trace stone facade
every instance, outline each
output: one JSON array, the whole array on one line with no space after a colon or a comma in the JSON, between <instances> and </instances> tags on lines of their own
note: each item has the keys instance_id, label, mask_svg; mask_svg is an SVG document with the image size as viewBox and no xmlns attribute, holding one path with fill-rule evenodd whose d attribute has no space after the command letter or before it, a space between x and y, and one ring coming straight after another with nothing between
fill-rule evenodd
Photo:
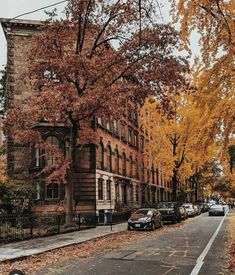
<instances>
[{"instance_id":1,"label":"stone facade","mask_svg":"<svg viewBox=\"0 0 235 275\"><path fill-rule=\"evenodd\" d=\"M129 103L126 108L126 112L120 121L95 118L88 126L93 128L98 139L98 144L82 144L77 146L76 169L73 181L74 192L73 196L75 209L86 211L97 211L101 218L103 212L111 210L117 210L128 207L137 207L164 200L170 200L172 191L170 183L164 181L159 166L144 155L144 149L146 138L139 125L139 107ZM38 21L0 19L7 40L8 50L7 77L7 107L13 103L22 106L26 97L34 92L30 88L25 57L31 37L37 32L42 23ZM14 137L8 136L7 142L8 146L8 174L13 178L23 180L30 180L37 190L34 211L63 211L65 198L63 185L58 186L54 185L46 186L41 178L36 175L44 165L38 160L36 148L32 151L17 142ZM69 135L69 130L62 125L40 124L39 128L44 138L51 138L53 142L57 142L59 147L66 152L66 141ZM25 77L21 78L23 73Z\"/></svg>"}]
</instances>

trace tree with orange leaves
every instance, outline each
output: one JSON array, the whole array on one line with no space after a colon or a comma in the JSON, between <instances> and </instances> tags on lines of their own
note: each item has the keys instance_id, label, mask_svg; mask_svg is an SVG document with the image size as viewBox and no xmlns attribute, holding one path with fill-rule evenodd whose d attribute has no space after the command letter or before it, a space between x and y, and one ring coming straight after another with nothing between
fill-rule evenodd
<instances>
[{"instance_id":1,"label":"tree with orange leaves","mask_svg":"<svg viewBox=\"0 0 235 275\"><path fill-rule=\"evenodd\" d=\"M36 91L34 95L24 101L24 106L15 106L8 111L7 120L7 126L23 143L34 144L41 148L45 148L58 159L52 167L45 167L43 171L50 174L47 181L56 181L65 183L66 197L67 204L66 209L67 213L72 212L72 179L74 171L75 149L79 141L78 135L82 122L96 115L103 116L118 116L123 113L123 108L128 100L142 103L144 98L149 94L154 94L164 103L170 86L185 85L183 74L187 71L187 62L173 54L178 44L177 32L169 25L157 24L153 1L141 1L141 9L135 0L118 0L114 1L94 0L70 0L66 8L66 19L60 20L49 20L41 29L39 34L34 37L28 57L28 65L24 73L25 79L28 79L29 87ZM41 140L35 126L38 121L44 121L54 123L63 122L70 130L70 158L65 158L61 152ZM87 132L87 139L91 133Z\"/></svg>"}]
</instances>

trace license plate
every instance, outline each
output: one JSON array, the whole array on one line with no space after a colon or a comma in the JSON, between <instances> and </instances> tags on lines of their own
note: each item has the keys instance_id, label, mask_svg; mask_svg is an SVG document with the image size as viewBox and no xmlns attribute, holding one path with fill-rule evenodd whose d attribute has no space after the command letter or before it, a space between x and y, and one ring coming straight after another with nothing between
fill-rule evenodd
<instances>
[{"instance_id":1,"label":"license plate","mask_svg":"<svg viewBox=\"0 0 235 275\"><path fill-rule=\"evenodd\" d=\"M135 227L140 227L140 224L135 224Z\"/></svg>"}]
</instances>

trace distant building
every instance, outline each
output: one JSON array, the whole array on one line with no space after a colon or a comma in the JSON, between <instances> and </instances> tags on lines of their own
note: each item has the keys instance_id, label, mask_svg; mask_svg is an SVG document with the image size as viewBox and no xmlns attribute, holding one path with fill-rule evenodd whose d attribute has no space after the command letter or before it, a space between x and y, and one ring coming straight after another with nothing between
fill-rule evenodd
<instances>
[{"instance_id":1,"label":"distant building","mask_svg":"<svg viewBox=\"0 0 235 275\"><path fill-rule=\"evenodd\" d=\"M166 200L172 200L172 188L171 183L165 181L157 164L145 156L144 151L146 138L140 128L138 107L128 102L126 112L121 120L105 120L97 117L87 123L87 127L93 128L99 140L98 144L85 144L77 147L75 174L73 180L73 188L74 208L83 211L95 211L102 218L103 213L111 209L119 210L128 207L137 207ZM46 160L40 159L37 147L32 151L18 143L13 137L8 137L7 141L8 151L8 173L10 177L22 180L26 179L31 181L37 191L34 210L41 211L49 211L64 210L65 193L63 184L56 183L45 185L44 179L37 176L38 172L44 167ZM0 19L7 40L8 50L7 79L7 105L14 103L19 105L24 104L24 98L33 93L33 91L22 86L20 75L25 64L25 57L30 39L38 30L43 23L39 21ZM64 150L65 154L68 147L69 130L62 125L54 125L42 122L38 127L44 139Z\"/></svg>"}]
</instances>

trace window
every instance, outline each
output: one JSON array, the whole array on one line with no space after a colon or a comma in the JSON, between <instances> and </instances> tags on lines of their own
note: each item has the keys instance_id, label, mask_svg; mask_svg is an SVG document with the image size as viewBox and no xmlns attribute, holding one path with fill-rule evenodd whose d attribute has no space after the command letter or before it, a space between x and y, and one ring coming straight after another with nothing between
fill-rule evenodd
<instances>
[{"instance_id":1,"label":"window","mask_svg":"<svg viewBox=\"0 0 235 275\"><path fill-rule=\"evenodd\" d=\"M142 162L142 180L144 183L145 179L145 173L144 162Z\"/></svg>"},{"instance_id":2,"label":"window","mask_svg":"<svg viewBox=\"0 0 235 275\"><path fill-rule=\"evenodd\" d=\"M136 178L139 179L139 172L138 169L139 171L138 161L136 158Z\"/></svg>"},{"instance_id":3,"label":"window","mask_svg":"<svg viewBox=\"0 0 235 275\"><path fill-rule=\"evenodd\" d=\"M126 175L126 157L125 153L123 153L122 160L122 173L125 177Z\"/></svg>"},{"instance_id":4,"label":"window","mask_svg":"<svg viewBox=\"0 0 235 275\"><path fill-rule=\"evenodd\" d=\"M135 111L133 117L134 115L134 123L137 127L138 125L138 115Z\"/></svg>"},{"instance_id":5,"label":"window","mask_svg":"<svg viewBox=\"0 0 235 275\"><path fill-rule=\"evenodd\" d=\"M107 170L111 172L112 170L112 151L110 146L108 146L107 151Z\"/></svg>"},{"instance_id":6,"label":"window","mask_svg":"<svg viewBox=\"0 0 235 275\"><path fill-rule=\"evenodd\" d=\"M106 129L109 131L111 131L111 126L110 121L107 121L106 124Z\"/></svg>"},{"instance_id":7,"label":"window","mask_svg":"<svg viewBox=\"0 0 235 275\"><path fill-rule=\"evenodd\" d=\"M150 180L150 172L148 168L147 170L147 182L151 181Z\"/></svg>"},{"instance_id":8,"label":"window","mask_svg":"<svg viewBox=\"0 0 235 275\"><path fill-rule=\"evenodd\" d=\"M111 200L111 182L112 181L108 180L106 182L106 188L107 200Z\"/></svg>"},{"instance_id":9,"label":"window","mask_svg":"<svg viewBox=\"0 0 235 275\"><path fill-rule=\"evenodd\" d=\"M152 184L156 183L155 182L154 172L154 168L153 166L151 171L152 175Z\"/></svg>"},{"instance_id":10,"label":"window","mask_svg":"<svg viewBox=\"0 0 235 275\"><path fill-rule=\"evenodd\" d=\"M118 175L119 171L119 154L117 148L115 151L115 171Z\"/></svg>"},{"instance_id":11,"label":"window","mask_svg":"<svg viewBox=\"0 0 235 275\"><path fill-rule=\"evenodd\" d=\"M131 145L132 143L132 129L130 128L128 128L128 141Z\"/></svg>"},{"instance_id":12,"label":"window","mask_svg":"<svg viewBox=\"0 0 235 275\"><path fill-rule=\"evenodd\" d=\"M140 186L136 185L136 202L140 201L139 200L139 187Z\"/></svg>"},{"instance_id":13,"label":"window","mask_svg":"<svg viewBox=\"0 0 235 275\"><path fill-rule=\"evenodd\" d=\"M99 145L98 150L98 169L103 169L104 165L104 147L102 141Z\"/></svg>"},{"instance_id":14,"label":"window","mask_svg":"<svg viewBox=\"0 0 235 275\"><path fill-rule=\"evenodd\" d=\"M140 139L140 147L143 152L144 149L144 137L141 136Z\"/></svg>"},{"instance_id":15,"label":"window","mask_svg":"<svg viewBox=\"0 0 235 275\"><path fill-rule=\"evenodd\" d=\"M59 197L59 187L58 183L52 183L46 186L46 199L58 199Z\"/></svg>"},{"instance_id":16,"label":"window","mask_svg":"<svg viewBox=\"0 0 235 275\"><path fill-rule=\"evenodd\" d=\"M97 119L97 123L100 125L102 125L102 121L101 117L98 117Z\"/></svg>"},{"instance_id":17,"label":"window","mask_svg":"<svg viewBox=\"0 0 235 275\"><path fill-rule=\"evenodd\" d=\"M99 178L101 179L98 179L98 200L103 200L103 179Z\"/></svg>"},{"instance_id":18,"label":"window","mask_svg":"<svg viewBox=\"0 0 235 275\"><path fill-rule=\"evenodd\" d=\"M122 124L121 127L121 136L122 140L126 140L126 129L125 124Z\"/></svg>"},{"instance_id":19,"label":"window","mask_svg":"<svg viewBox=\"0 0 235 275\"><path fill-rule=\"evenodd\" d=\"M134 146L138 147L138 134L136 131L134 134Z\"/></svg>"},{"instance_id":20,"label":"window","mask_svg":"<svg viewBox=\"0 0 235 275\"><path fill-rule=\"evenodd\" d=\"M113 124L114 134L117 135L118 135L118 123L116 119L114 119Z\"/></svg>"},{"instance_id":21,"label":"window","mask_svg":"<svg viewBox=\"0 0 235 275\"><path fill-rule=\"evenodd\" d=\"M133 175L133 160L131 155L130 157L130 177L134 176Z\"/></svg>"},{"instance_id":22,"label":"window","mask_svg":"<svg viewBox=\"0 0 235 275\"><path fill-rule=\"evenodd\" d=\"M156 182L158 186L159 184L159 172L157 167L156 172Z\"/></svg>"},{"instance_id":23,"label":"window","mask_svg":"<svg viewBox=\"0 0 235 275\"><path fill-rule=\"evenodd\" d=\"M46 165L52 165L56 164L56 159L55 154L52 153L52 149L50 148L46 148L45 153L45 159ZM53 136L48 136L45 141L49 144L56 148L59 148L59 141L57 137Z\"/></svg>"}]
</instances>

